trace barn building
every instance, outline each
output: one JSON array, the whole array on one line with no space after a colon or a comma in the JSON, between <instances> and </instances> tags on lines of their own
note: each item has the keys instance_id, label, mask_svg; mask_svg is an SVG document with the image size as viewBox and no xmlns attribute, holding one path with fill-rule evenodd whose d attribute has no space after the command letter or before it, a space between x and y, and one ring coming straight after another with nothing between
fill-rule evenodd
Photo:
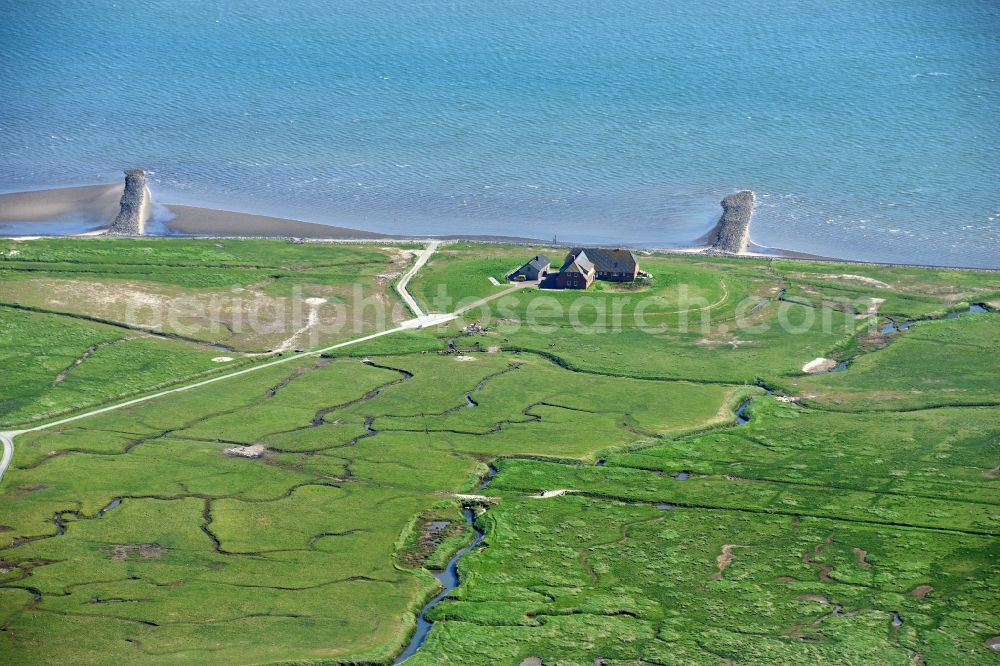
<instances>
[{"instance_id":1,"label":"barn building","mask_svg":"<svg viewBox=\"0 0 1000 666\"><path fill-rule=\"evenodd\" d=\"M508 276L508 280L521 282L526 281L538 281L543 279L549 272L551 268L551 263L548 257L540 254L536 256Z\"/></svg>"}]
</instances>

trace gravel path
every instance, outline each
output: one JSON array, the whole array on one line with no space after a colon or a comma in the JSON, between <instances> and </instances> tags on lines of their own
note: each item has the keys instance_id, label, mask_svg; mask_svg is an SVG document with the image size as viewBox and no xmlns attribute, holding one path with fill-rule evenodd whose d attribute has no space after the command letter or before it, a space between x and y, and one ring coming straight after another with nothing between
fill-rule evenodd
<instances>
[{"instance_id":1,"label":"gravel path","mask_svg":"<svg viewBox=\"0 0 1000 666\"><path fill-rule=\"evenodd\" d=\"M427 244L424 250L418 254L417 260L414 264L403 276L396 285L396 290L413 313L418 319L426 316L410 293L406 289L409 282L416 274L422 266L424 266L432 254L440 245L442 241L432 241Z\"/></svg>"}]
</instances>

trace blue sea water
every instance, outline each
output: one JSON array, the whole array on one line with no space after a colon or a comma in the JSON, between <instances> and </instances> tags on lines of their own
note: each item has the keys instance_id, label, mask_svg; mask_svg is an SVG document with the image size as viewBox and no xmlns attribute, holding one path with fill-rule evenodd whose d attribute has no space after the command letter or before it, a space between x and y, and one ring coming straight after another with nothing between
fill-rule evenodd
<instances>
[{"instance_id":1,"label":"blue sea water","mask_svg":"<svg viewBox=\"0 0 1000 666\"><path fill-rule=\"evenodd\" d=\"M0 191L116 181L125 166L150 168L155 198L401 233L466 232L657 246L693 241L717 220L722 195L749 187L762 196L751 237L762 245L857 259L983 266L1000 266L1000 39L1000 4L993 0L303 0L219 0L199 3L182 0L0 0Z\"/></svg>"}]
</instances>

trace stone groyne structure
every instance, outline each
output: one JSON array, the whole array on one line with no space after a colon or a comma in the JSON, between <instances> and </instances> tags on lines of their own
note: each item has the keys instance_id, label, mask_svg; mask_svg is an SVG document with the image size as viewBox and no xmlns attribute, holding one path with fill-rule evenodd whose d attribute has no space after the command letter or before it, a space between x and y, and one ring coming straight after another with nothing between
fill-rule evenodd
<instances>
[{"instance_id":1,"label":"stone groyne structure","mask_svg":"<svg viewBox=\"0 0 1000 666\"><path fill-rule=\"evenodd\" d=\"M149 192L146 183L146 175L143 169L131 169L124 172L126 177L124 189L120 204L120 210L107 231L108 235L128 236L143 235L145 231L145 224L149 216L150 209Z\"/></svg>"},{"instance_id":2,"label":"stone groyne structure","mask_svg":"<svg viewBox=\"0 0 1000 666\"><path fill-rule=\"evenodd\" d=\"M725 197L722 201L723 214L710 239L710 252L724 254L740 254L746 252L749 242L749 229L756 197L752 191L744 190Z\"/></svg>"}]
</instances>

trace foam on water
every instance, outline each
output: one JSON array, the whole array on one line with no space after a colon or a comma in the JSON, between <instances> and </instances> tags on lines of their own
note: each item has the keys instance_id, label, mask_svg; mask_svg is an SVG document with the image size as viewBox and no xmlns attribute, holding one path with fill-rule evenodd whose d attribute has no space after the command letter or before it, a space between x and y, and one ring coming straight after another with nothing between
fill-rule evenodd
<instances>
[{"instance_id":1,"label":"foam on water","mask_svg":"<svg viewBox=\"0 0 1000 666\"><path fill-rule=\"evenodd\" d=\"M991 266L1000 265L995 183L1000 181L1000 132L994 111L1000 107L1000 10L994 0L946 2L742 0L593 0L589 2L348 0L286 3L247 0L201 3L155 0L122 8L109 0L41 4L0 0L0 92L0 191L117 181L126 166L155 170L149 184L160 201L213 206L391 232L480 233L660 245L696 239L717 220L721 197L743 187L758 191L760 204L751 235L757 244L862 259Z\"/></svg>"}]
</instances>

